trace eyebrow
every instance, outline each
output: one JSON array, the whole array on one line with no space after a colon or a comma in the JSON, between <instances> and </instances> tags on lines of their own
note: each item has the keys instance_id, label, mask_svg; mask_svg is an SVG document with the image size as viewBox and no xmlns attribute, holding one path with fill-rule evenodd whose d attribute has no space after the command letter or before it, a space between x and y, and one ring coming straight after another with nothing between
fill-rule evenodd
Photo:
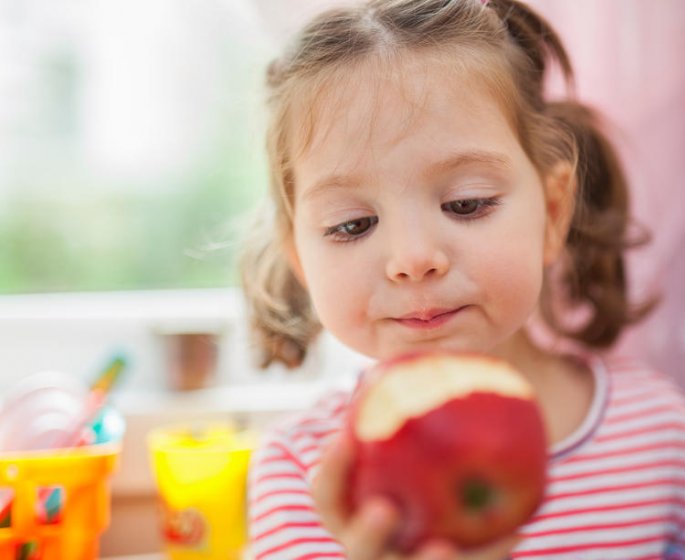
<instances>
[{"instance_id":1,"label":"eyebrow","mask_svg":"<svg viewBox=\"0 0 685 560\"><path fill-rule=\"evenodd\" d=\"M362 184L359 176L353 175L335 174L331 174L325 176L318 180L310 187L305 189L301 196L303 200L314 198L320 194L331 190L357 188Z\"/></svg>"},{"instance_id":2,"label":"eyebrow","mask_svg":"<svg viewBox=\"0 0 685 560\"><path fill-rule=\"evenodd\" d=\"M424 177L432 177L471 165L483 165L503 170L510 169L512 165L510 159L505 154L483 150L469 150L452 154L434 163L430 164L424 173ZM362 184L359 176L333 173L320 178L302 193L303 200L314 198L321 193L331 190L357 188Z\"/></svg>"},{"instance_id":3,"label":"eyebrow","mask_svg":"<svg viewBox=\"0 0 685 560\"><path fill-rule=\"evenodd\" d=\"M503 170L511 169L512 165L510 158L501 153L483 150L469 150L452 154L430 165L425 172L425 176L429 177L437 175L470 165L482 165Z\"/></svg>"}]
</instances>

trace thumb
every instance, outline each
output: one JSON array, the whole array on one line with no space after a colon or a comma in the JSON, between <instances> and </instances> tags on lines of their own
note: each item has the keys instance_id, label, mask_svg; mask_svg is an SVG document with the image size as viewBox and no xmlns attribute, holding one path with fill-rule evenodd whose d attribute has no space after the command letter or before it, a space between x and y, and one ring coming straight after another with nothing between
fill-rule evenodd
<instances>
[{"instance_id":1,"label":"thumb","mask_svg":"<svg viewBox=\"0 0 685 560\"><path fill-rule=\"evenodd\" d=\"M506 560L509 556L511 552L522 539L516 536L510 536L479 548L466 550L460 549L456 549L454 545L446 541L440 540L431 541L422 547L417 560Z\"/></svg>"},{"instance_id":2,"label":"thumb","mask_svg":"<svg viewBox=\"0 0 685 560\"><path fill-rule=\"evenodd\" d=\"M353 450L351 441L346 436L341 436L335 439L332 443L323 453L319 467L312 484L312 493L317 510L320 515L325 526L334 534L338 534L344 526L348 514L344 498L344 492L347 485L348 474L353 458Z\"/></svg>"}]
</instances>

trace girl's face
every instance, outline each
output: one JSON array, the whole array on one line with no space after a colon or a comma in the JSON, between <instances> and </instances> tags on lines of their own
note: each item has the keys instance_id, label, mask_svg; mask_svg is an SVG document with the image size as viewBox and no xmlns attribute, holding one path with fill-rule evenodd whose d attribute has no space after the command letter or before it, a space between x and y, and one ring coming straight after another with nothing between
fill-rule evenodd
<instances>
[{"instance_id":1,"label":"girl's face","mask_svg":"<svg viewBox=\"0 0 685 560\"><path fill-rule=\"evenodd\" d=\"M317 106L312 139L295 161L294 228L290 257L294 269L307 289L322 325L345 344L366 355L382 360L400 352L438 347L506 355L515 350L519 333L538 303L545 265L553 256L546 225L547 206L542 180L520 145L503 111L475 80L451 76L441 64L411 59L383 76L369 68L344 84L344 89L331 90Z\"/></svg>"}]
</instances>

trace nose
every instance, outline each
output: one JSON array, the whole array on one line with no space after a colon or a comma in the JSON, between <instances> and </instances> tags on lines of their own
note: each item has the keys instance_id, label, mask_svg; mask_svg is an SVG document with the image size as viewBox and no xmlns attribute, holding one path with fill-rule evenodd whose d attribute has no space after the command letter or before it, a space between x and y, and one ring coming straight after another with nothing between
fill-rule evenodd
<instances>
[{"instance_id":1,"label":"nose","mask_svg":"<svg viewBox=\"0 0 685 560\"><path fill-rule=\"evenodd\" d=\"M431 278L438 278L446 274L450 266L448 255L426 231L413 235L403 235L399 238L395 238L390 244L390 254L386 264L386 275L392 282L419 282Z\"/></svg>"}]
</instances>

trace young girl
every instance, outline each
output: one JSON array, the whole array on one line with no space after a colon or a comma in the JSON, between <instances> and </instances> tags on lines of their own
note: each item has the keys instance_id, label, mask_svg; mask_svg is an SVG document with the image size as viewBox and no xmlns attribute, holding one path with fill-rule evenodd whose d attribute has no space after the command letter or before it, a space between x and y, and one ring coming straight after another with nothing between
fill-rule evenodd
<instances>
[{"instance_id":1,"label":"young girl","mask_svg":"<svg viewBox=\"0 0 685 560\"><path fill-rule=\"evenodd\" d=\"M629 305L622 252L628 245L628 190L617 160L592 111L571 100L546 100L543 86L551 63L556 63L570 85L573 70L556 34L540 16L516 0L372 0L323 14L306 27L290 51L271 66L269 74L271 121L269 140L275 223L244 254L244 278L266 364L277 359L294 366L303 360L309 343L323 327L350 347L376 360L408 351L439 348L485 352L506 359L527 376L537 393L550 434L549 486L545 503L516 536L468 554L442 542L427 543L413 558L525 558L610 559L685 558L685 399L665 377L637 363L600 357L626 326L647 312ZM349 513L341 505L351 452L339 433L351 396L339 391L267 436L249 474L252 553L256 559L401 558L387 545L400 514L382 496ZM541 323L573 344L560 345L539 335Z\"/></svg>"}]
</instances>

